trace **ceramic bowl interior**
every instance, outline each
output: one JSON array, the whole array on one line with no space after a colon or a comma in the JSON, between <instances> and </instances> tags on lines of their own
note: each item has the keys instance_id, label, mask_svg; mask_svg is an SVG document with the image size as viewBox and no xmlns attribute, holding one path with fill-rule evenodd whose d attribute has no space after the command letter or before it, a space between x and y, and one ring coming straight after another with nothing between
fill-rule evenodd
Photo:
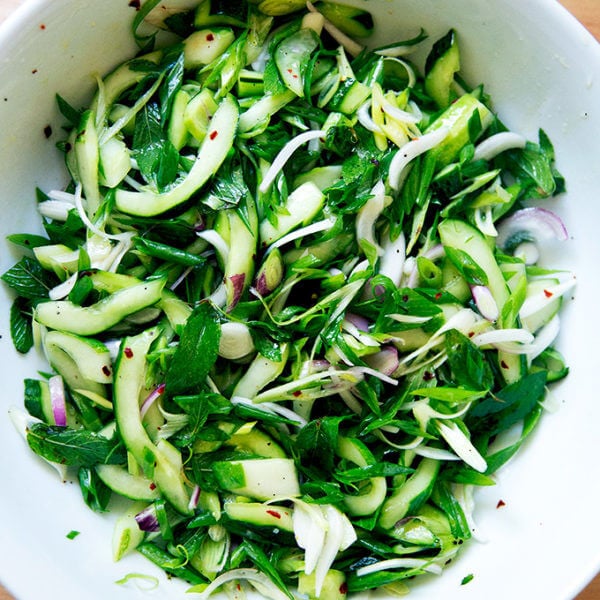
<instances>
[{"instance_id":1,"label":"ceramic bowl interior","mask_svg":"<svg viewBox=\"0 0 600 600\"><path fill-rule=\"evenodd\" d=\"M509 127L535 140L540 126L549 134L556 148L557 164L567 180L568 192L549 204L564 218L570 237L569 242L548 246L543 257L547 264L575 271L578 283L574 298L565 306L558 345L571 366L571 374L553 392L557 409L547 415L518 458L500 471L497 485L477 493L478 537L442 575L415 586L411 598L479 599L532 598L571 599L600 568L600 480L598 473L600 406L596 391L600 360L594 346L600 334L598 313L600 241L597 228L600 221L600 46L555 0L505 0L496 3L477 0L370 0L364 4L375 16L381 39L410 38L423 25L433 40L454 26L460 39L464 75L471 84L484 82L497 111ZM40 227L35 208L35 187L47 190L63 185L67 181L56 143L61 137L62 117L56 112L55 93L82 106L91 93L94 72L102 74L135 51L129 32L134 12L126 0L32 0L0 30L0 238L14 232L38 232ZM22 380L46 368L43 360L34 353L21 357L13 350L9 333L10 295L0 286L0 379L3 389L0 405L0 578L17 598L104 598L181 597L185 586L169 581L142 557L132 556L117 564L111 562L112 513L97 515L84 507L76 484L59 482L56 473L30 453L6 416L9 406L22 406ZM140 591L135 584L115 585L115 581L132 572L156 575L161 583L155 591ZM18 257L13 248L1 241L0 266L3 273ZM469 585L461 585L464 576L474 575ZM71 541L66 534L74 530L81 533Z\"/></svg>"}]
</instances>

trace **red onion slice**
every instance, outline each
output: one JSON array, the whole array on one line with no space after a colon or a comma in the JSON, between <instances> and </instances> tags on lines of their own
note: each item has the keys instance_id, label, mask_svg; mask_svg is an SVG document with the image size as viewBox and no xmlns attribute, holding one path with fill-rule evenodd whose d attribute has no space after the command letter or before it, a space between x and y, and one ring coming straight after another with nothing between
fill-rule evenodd
<instances>
[{"instance_id":1,"label":"red onion slice","mask_svg":"<svg viewBox=\"0 0 600 600\"><path fill-rule=\"evenodd\" d=\"M382 348L379 352L365 357L365 362L373 369L387 376L392 376L398 367L399 365L398 350L393 346L389 345Z\"/></svg>"},{"instance_id":2,"label":"red onion slice","mask_svg":"<svg viewBox=\"0 0 600 600\"><path fill-rule=\"evenodd\" d=\"M165 385L166 384L162 383L157 386L151 392L143 402L140 409L140 415L142 420L151 406L163 393L165 389Z\"/></svg>"},{"instance_id":3,"label":"red onion slice","mask_svg":"<svg viewBox=\"0 0 600 600\"><path fill-rule=\"evenodd\" d=\"M498 235L496 239L496 243L500 248L505 249L508 241L514 234L527 232L538 242L553 239L564 241L568 239L568 232L562 220L553 212L547 209L540 207L529 207L517 211L509 217L503 220L497 227Z\"/></svg>"},{"instance_id":4,"label":"red onion slice","mask_svg":"<svg viewBox=\"0 0 600 600\"><path fill-rule=\"evenodd\" d=\"M66 409L66 399L63 378L59 375L55 375L48 380L51 404L54 421L57 426L67 426Z\"/></svg>"},{"instance_id":5,"label":"red onion slice","mask_svg":"<svg viewBox=\"0 0 600 600\"><path fill-rule=\"evenodd\" d=\"M160 526L153 505L149 506L134 516L140 530L147 532L156 532L160 531Z\"/></svg>"}]
</instances>

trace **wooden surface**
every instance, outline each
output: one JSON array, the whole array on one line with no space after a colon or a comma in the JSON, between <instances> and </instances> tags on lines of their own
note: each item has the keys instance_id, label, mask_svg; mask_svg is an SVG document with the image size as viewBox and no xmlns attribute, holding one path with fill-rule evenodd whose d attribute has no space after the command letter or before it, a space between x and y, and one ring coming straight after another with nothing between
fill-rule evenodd
<instances>
[{"instance_id":1,"label":"wooden surface","mask_svg":"<svg viewBox=\"0 0 600 600\"><path fill-rule=\"evenodd\" d=\"M576 16L580 22L584 24L593 34L600 41L600 0L560 0L562 4ZM598 575L582 593L578 596L576 600L600 600L600 575ZM4 20L9 14L23 2L23 0L0 0L0 21ZM12 597L0 586L0 600L12 600ZM23 598L17 600L31 600Z\"/></svg>"}]
</instances>

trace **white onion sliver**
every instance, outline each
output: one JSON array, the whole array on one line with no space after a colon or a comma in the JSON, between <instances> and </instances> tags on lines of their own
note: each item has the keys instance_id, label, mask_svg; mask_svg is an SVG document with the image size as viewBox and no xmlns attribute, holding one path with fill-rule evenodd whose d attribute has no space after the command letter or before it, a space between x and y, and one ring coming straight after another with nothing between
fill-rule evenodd
<instances>
[{"instance_id":1,"label":"white onion sliver","mask_svg":"<svg viewBox=\"0 0 600 600\"><path fill-rule=\"evenodd\" d=\"M450 451L425 445L420 445L414 449L415 454L425 458L430 458L436 460L457 461L461 459L458 456Z\"/></svg>"},{"instance_id":2,"label":"white onion sliver","mask_svg":"<svg viewBox=\"0 0 600 600\"><path fill-rule=\"evenodd\" d=\"M525 300L521 307L519 313L520 319L525 319L536 313L566 294L574 288L576 281L574 277L564 282L549 286L536 294L531 296Z\"/></svg>"},{"instance_id":3,"label":"white onion sliver","mask_svg":"<svg viewBox=\"0 0 600 600\"><path fill-rule=\"evenodd\" d=\"M273 182L278 174L283 168L294 152L302 145L310 140L320 138L325 136L326 132L322 130L311 130L302 133L293 138L284 145L273 161L266 173L259 187L260 193L265 193Z\"/></svg>"},{"instance_id":4,"label":"white onion sliver","mask_svg":"<svg viewBox=\"0 0 600 600\"><path fill-rule=\"evenodd\" d=\"M220 234L215 230L204 230L196 233L197 236L212 245L222 262L226 263L228 259L230 247L229 246Z\"/></svg>"},{"instance_id":5,"label":"white onion sliver","mask_svg":"<svg viewBox=\"0 0 600 600\"><path fill-rule=\"evenodd\" d=\"M483 473L487 468L487 464L485 460L455 422L446 423L440 420L436 424L441 435L456 454L467 464L477 471Z\"/></svg>"},{"instance_id":6,"label":"white onion sliver","mask_svg":"<svg viewBox=\"0 0 600 600\"><path fill-rule=\"evenodd\" d=\"M50 290L49 291L48 295L51 300L59 300L65 298L71 292L75 285L77 281L77 273L75 273L66 280L60 284L59 284Z\"/></svg>"},{"instance_id":7,"label":"white onion sliver","mask_svg":"<svg viewBox=\"0 0 600 600\"><path fill-rule=\"evenodd\" d=\"M82 190L81 184L77 184L74 196L75 200L75 206L79 216L88 230L100 237L111 240L122 240L132 236L132 232L128 232L124 233L111 235L101 230L92 223L83 207Z\"/></svg>"},{"instance_id":8,"label":"white onion sliver","mask_svg":"<svg viewBox=\"0 0 600 600\"><path fill-rule=\"evenodd\" d=\"M41 215L46 218L58 221L67 221L69 211L75 209L74 205L67 202L55 200L49 200L40 203L38 206L38 210Z\"/></svg>"},{"instance_id":9,"label":"white onion sliver","mask_svg":"<svg viewBox=\"0 0 600 600\"><path fill-rule=\"evenodd\" d=\"M366 129L374 133L378 133L382 134L382 130L373 120L370 115L371 109L371 101L369 100L362 105L358 110L356 114L359 122Z\"/></svg>"},{"instance_id":10,"label":"white onion sliver","mask_svg":"<svg viewBox=\"0 0 600 600\"><path fill-rule=\"evenodd\" d=\"M473 160L489 160L506 150L525 147L526 143L526 138L514 132L501 132L490 137L478 144L475 150Z\"/></svg>"},{"instance_id":11,"label":"white onion sliver","mask_svg":"<svg viewBox=\"0 0 600 600\"><path fill-rule=\"evenodd\" d=\"M281 591L270 579L269 577L256 569L252 568L241 568L224 572L212 581L198 596L198 600L208 600L217 589L229 581L243 580L248 582L267 598L274 600L289 600L288 596Z\"/></svg>"},{"instance_id":12,"label":"white onion sliver","mask_svg":"<svg viewBox=\"0 0 600 600\"><path fill-rule=\"evenodd\" d=\"M534 341L534 336L529 332L523 329L511 328L513 329L503 329L487 331L476 335L471 338L472 343L478 346L501 344L502 343L512 343L529 344Z\"/></svg>"},{"instance_id":13,"label":"white onion sliver","mask_svg":"<svg viewBox=\"0 0 600 600\"><path fill-rule=\"evenodd\" d=\"M486 319L493 322L497 320L499 316L499 311L498 306L490 290L487 286L479 285L471 285L471 292L476 305L482 316Z\"/></svg>"},{"instance_id":14,"label":"white onion sliver","mask_svg":"<svg viewBox=\"0 0 600 600\"><path fill-rule=\"evenodd\" d=\"M357 569L355 574L359 577L374 573L379 571L393 569L421 569L430 573L441 575L442 569L440 566L425 559L413 558L395 558L380 561Z\"/></svg>"},{"instance_id":15,"label":"white onion sliver","mask_svg":"<svg viewBox=\"0 0 600 600\"><path fill-rule=\"evenodd\" d=\"M269 246L267 253L273 249L278 248L295 240L303 237L331 229L336 221L332 218L328 218L311 224L291 232L278 239Z\"/></svg>"},{"instance_id":16,"label":"white onion sliver","mask_svg":"<svg viewBox=\"0 0 600 600\"><path fill-rule=\"evenodd\" d=\"M382 109L384 113L388 115L394 119L404 123L408 123L415 124L419 122L423 115L416 115L409 112L401 109L394 105L388 100L384 97L382 104Z\"/></svg>"},{"instance_id":17,"label":"white onion sliver","mask_svg":"<svg viewBox=\"0 0 600 600\"><path fill-rule=\"evenodd\" d=\"M382 242L383 254L381 257L379 271L380 275L386 276L398 287L401 279L406 258L406 240L403 232L393 240L388 237Z\"/></svg>"},{"instance_id":18,"label":"white onion sliver","mask_svg":"<svg viewBox=\"0 0 600 600\"><path fill-rule=\"evenodd\" d=\"M442 127L410 141L397 151L391 162L389 170L389 181L390 185L394 190L398 190L402 182L401 177L406 167L413 159L438 145L445 139L450 129Z\"/></svg>"}]
</instances>

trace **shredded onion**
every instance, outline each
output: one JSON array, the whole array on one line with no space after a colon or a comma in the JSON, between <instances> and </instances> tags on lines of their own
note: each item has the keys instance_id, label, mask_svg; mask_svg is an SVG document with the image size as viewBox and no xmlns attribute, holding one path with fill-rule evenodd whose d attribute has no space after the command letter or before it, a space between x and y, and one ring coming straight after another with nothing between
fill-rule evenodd
<instances>
[{"instance_id":1,"label":"shredded onion","mask_svg":"<svg viewBox=\"0 0 600 600\"><path fill-rule=\"evenodd\" d=\"M383 134L381 129L373 120L370 114L371 108L371 101L369 100L362 105L358 110L356 114L358 119L362 126L369 131L376 133Z\"/></svg>"},{"instance_id":2,"label":"shredded onion","mask_svg":"<svg viewBox=\"0 0 600 600\"><path fill-rule=\"evenodd\" d=\"M303 237L331 229L336 221L332 218L327 218L293 231L285 235L274 242L268 248L267 253L273 249L278 248L295 240Z\"/></svg>"},{"instance_id":3,"label":"shredded onion","mask_svg":"<svg viewBox=\"0 0 600 600\"><path fill-rule=\"evenodd\" d=\"M213 246L219 257L223 263L227 263L230 248L221 235L215 230L205 230L196 232L197 237L201 238Z\"/></svg>"},{"instance_id":4,"label":"shredded onion","mask_svg":"<svg viewBox=\"0 0 600 600\"><path fill-rule=\"evenodd\" d=\"M380 561L357 569L355 575L359 577L385 570L396 569L418 569L438 575L442 573L442 568L438 565L426 559L410 558L395 558Z\"/></svg>"},{"instance_id":5,"label":"shredded onion","mask_svg":"<svg viewBox=\"0 0 600 600\"><path fill-rule=\"evenodd\" d=\"M58 221L66 221L68 217L69 212L75 208L74 204L62 201L54 200L50 200L39 203L38 210L43 217Z\"/></svg>"},{"instance_id":6,"label":"shredded onion","mask_svg":"<svg viewBox=\"0 0 600 600\"><path fill-rule=\"evenodd\" d=\"M271 165L265 174L259 188L260 193L265 193L283 168L294 152L303 144L311 140L324 137L326 133L324 130L309 130L298 135L287 142L276 156Z\"/></svg>"},{"instance_id":7,"label":"shredded onion","mask_svg":"<svg viewBox=\"0 0 600 600\"><path fill-rule=\"evenodd\" d=\"M490 160L499 154L509 149L522 148L526 146L526 139L522 136L513 132L502 132L489 137L480 143L475 149L473 160Z\"/></svg>"},{"instance_id":8,"label":"shredded onion","mask_svg":"<svg viewBox=\"0 0 600 600\"><path fill-rule=\"evenodd\" d=\"M484 318L494 323L499 317L499 310L496 302L490 290L487 286L479 285L472 285L471 290L472 296L479 311Z\"/></svg>"},{"instance_id":9,"label":"shredded onion","mask_svg":"<svg viewBox=\"0 0 600 600\"><path fill-rule=\"evenodd\" d=\"M391 187L396 191L400 188L404 171L408 164L418 156L433 148L441 143L449 133L449 129L442 127L410 141L397 151L391 162L389 170L389 182Z\"/></svg>"},{"instance_id":10,"label":"shredded onion","mask_svg":"<svg viewBox=\"0 0 600 600\"><path fill-rule=\"evenodd\" d=\"M273 600L289 600L288 596L275 585L268 576L254 568L240 568L227 571L217 577L206 587L199 593L198 600L208 600L217 589L226 583L237 580L246 581L252 585L263 597ZM191 591L195 591L193 587Z\"/></svg>"},{"instance_id":11,"label":"shredded onion","mask_svg":"<svg viewBox=\"0 0 600 600\"><path fill-rule=\"evenodd\" d=\"M465 434L455 422L451 421L448 424L441 420L436 422L438 430L448 444L464 462L480 473L486 472L487 464L485 460L472 444Z\"/></svg>"},{"instance_id":12,"label":"shredded onion","mask_svg":"<svg viewBox=\"0 0 600 600\"><path fill-rule=\"evenodd\" d=\"M406 257L406 241L403 231L393 241L388 237L382 242L383 254L380 260L380 264L379 273L387 277L397 286L400 284Z\"/></svg>"},{"instance_id":13,"label":"shredded onion","mask_svg":"<svg viewBox=\"0 0 600 600\"><path fill-rule=\"evenodd\" d=\"M77 282L77 273L75 273L66 280L60 284L59 284L50 290L49 291L48 295L51 300L59 300L65 298L72 290Z\"/></svg>"}]
</instances>

